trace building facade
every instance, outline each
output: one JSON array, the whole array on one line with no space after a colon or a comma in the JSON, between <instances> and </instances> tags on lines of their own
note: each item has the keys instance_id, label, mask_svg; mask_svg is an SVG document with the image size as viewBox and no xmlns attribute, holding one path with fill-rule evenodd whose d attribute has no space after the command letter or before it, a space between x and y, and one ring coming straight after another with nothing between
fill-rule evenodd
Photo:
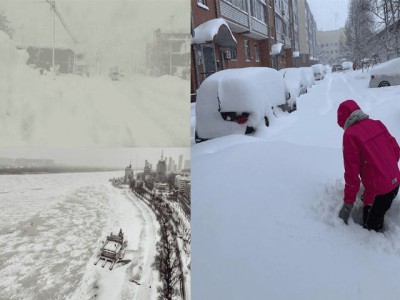
<instances>
[{"instance_id":1,"label":"building facade","mask_svg":"<svg viewBox=\"0 0 400 300\"><path fill-rule=\"evenodd\" d=\"M336 30L324 31L317 31L317 45L318 43L317 52L317 57L320 62L326 64L340 64L341 59L342 59L347 55L344 51L344 28L340 28Z\"/></svg>"},{"instance_id":2,"label":"building facade","mask_svg":"<svg viewBox=\"0 0 400 300\"><path fill-rule=\"evenodd\" d=\"M124 182L126 183L130 183L134 178L134 172L133 172L131 164L125 168L125 173Z\"/></svg>"},{"instance_id":3,"label":"building facade","mask_svg":"<svg viewBox=\"0 0 400 300\"><path fill-rule=\"evenodd\" d=\"M299 33L299 66L308 66L317 63L316 54L317 43L316 38L316 34L317 28L316 23L313 16L308 4L306 0L298 0L298 11Z\"/></svg>"},{"instance_id":4,"label":"building facade","mask_svg":"<svg viewBox=\"0 0 400 300\"><path fill-rule=\"evenodd\" d=\"M164 160L163 155L162 153L161 158L158 162L156 168L156 176L155 181L158 182L164 182L166 181L166 177L167 165L166 160Z\"/></svg>"},{"instance_id":5,"label":"building facade","mask_svg":"<svg viewBox=\"0 0 400 300\"><path fill-rule=\"evenodd\" d=\"M191 20L192 34L191 65L191 88L192 102L195 101L196 90L205 79L212 74L221 70L231 68L254 67L272 67L278 69L300 65L307 65L310 57L315 55L314 51L316 44L316 25L306 0L192 0L192 16ZM302 13L303 20L311 24L300 28L300 13L301 9L309 11ZM307 59L303 64L300 60L300 53L307 55ZM306 46L301 47L301 36Z\"/></svg>"},{"instance_id":6,"label":"building facade","mask_svg":"<svg viewBox=\"0 0 400 300\"><path fill-rule=\"evenodd\" d=\"M150 74L156 76L167 75L175 75L187 79L189 75L190 53L190 35L186 33L172 32L163 32L159 29L154 31L153 41L147 44L146 51L147 55L146 60L147 69L152 73Z\"/></svg>"}]
</instances>

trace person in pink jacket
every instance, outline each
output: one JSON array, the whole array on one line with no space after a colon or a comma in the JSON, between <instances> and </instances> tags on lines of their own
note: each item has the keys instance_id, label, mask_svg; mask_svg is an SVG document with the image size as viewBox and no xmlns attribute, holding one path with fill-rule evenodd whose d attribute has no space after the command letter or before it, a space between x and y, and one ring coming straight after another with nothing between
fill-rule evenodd
<instances>
[{"instance_id":1,"label":"person in pink jacket","mask_svg":"<svg viewBox=\"0 0 400 300\"><path fill-rule=\"evenodd\" d=\"M353 100L347 100L339 105L337 113L337 119L338 125L344 129L343 140L344 177L345 181L344 196L344 203L339 213L339 217L347 224L348 220L359 190L361 181L365 189L362 197L364 206L363 215L364 228L377 231L382 231L385 214L390 207L399 190L400 178L400 173L398 165L400 154L400 148L394 137L390 134L384 124L378 120L373 120L361 110L357 103Z\"/></svg>"}]
</instances>

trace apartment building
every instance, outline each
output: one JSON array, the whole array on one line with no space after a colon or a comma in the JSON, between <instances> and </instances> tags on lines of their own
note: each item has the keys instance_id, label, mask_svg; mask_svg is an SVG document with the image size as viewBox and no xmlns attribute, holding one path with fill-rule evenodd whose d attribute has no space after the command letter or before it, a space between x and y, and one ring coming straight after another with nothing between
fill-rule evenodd
<instances>
[{"instance_id":1,"label":"apartment building","mask_svg":"<svg viewBox=\"0 0 400 300\"><path fill-rule=\"evenodd\" d=\"M299 66L308 66L317 63L316 55L317 53L317 45L316 36L317 26L309 6L306 0L298 0L298 13L299 35Z\"/></svg>"},{"instance_id":2,"label":"apartment building","mask_svg":"<svg viewBox=\"0 0 400 300\"><path fill-rule=\"evenodd\" d=\"M300 22L299 13L302 8L307 9L305 5L301 6L298 0L192 0L192 17L191 22L192 26L191 85L192 101L195 101L195 92L202 82L213 73L228 68L253 67L271 67L279 69L296 65L295 60L299 61L300 53ZM316 28L311 12L303 13L305 20L311 20L312 25ZM315 39L315 31L311 30L310 39L312 46L308 46L306 50L313 49L313 34Z\"/></svg>"},{"instance_id":3,"label":"apartment building","mask_svg":"<svg viewBox=\"0 0 400 300\"><path fill-rule=\"evenodd\" d=\"M291 67L293 65L292 58L293 49L292 48L292 24L290 10L293 11L291 7L291 1L287 0L274 0L275 24L275 33L276 41L273 47L271 53L273 57L272 64L273 68L279 69L287 67Z\"/></svg>"},{"instance_id":4,"label":"apartment building","mask_svg":"<svg viewBox=\"0 0 400 300\"><path fill-rule=\"evenodd\" d=\"M332 64L339 63L341 59L345 57L346 53L343 52L344 46L343 48L344 40L344 28L340 28L336 30L322 31L317 31L317 36L318 52L317 56L318 60L322 63L328 64Z\"/></svg>"}]
</instances>

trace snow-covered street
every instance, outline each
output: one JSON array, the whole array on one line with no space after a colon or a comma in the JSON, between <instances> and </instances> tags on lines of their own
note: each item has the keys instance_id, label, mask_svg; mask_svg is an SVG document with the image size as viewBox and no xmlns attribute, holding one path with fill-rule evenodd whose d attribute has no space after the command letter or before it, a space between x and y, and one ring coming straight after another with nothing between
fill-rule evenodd
<instances>
[{"instance_id":1,"label":"snow-covered street","mask_svg":"<svg viewBox=\"0 0 400 300\"><path fill-rule=\"evenodd\" d=\"M192 250L194 275L192 281L192 299L385 299L397 299L400 291L397 279L400 275L400 197L395 199L385 219L386 229L384 233L369 232L359 225L362 214L362 202L357 200L348 227L338 217L338 211L342 205L344 182L343 176L342 141L343 129L337 125L337 109L340 102L353 98L372 119L380 119L400 143L400 86L372 89L368 88L369 72L350 71L345 73L329 74L306 94L299 97L297 104L298 110L290 114L282 113L270 126L258 131L256 136L231 135L197 144L192 146L192 229L193 239ZM192 129L195 121L192 110Z\"/></svg>"},{"instance_id":2,"label":"snow-covered street","mask_svg":"<svg viewBox=\"0 0 400 300\"><path fill-rule=\"evenodd\" d=\"M3 175L0 184L1 215L0 230L0 286L2 299L95 299L157 299L158 272L151 267L155 256L158 226L154 214L148 206L138 199L127 189L116 189L107 181L118 173L71 173L67 174L24 175ZM102 242L112 230L116 234L121 227L128 242L125 258L132 261L123 266L116 264L111 272L107 265L102 269L101 264L93 265Z\"/></svg>"},{"instance_id":3,"label":"snow-covered street","mask_svg":"<svg viewBox=\"0 0 400 300\"><path fill-rule=\"evenodd\" d=\"M40 75L39 71L26 65L28 55L26 51L16 49L14 42L0 30L0 134L1 138L0 145L16 147L22 146L107 147L121 146L125 147L144 146L189 146L190 133L187 129L190 112L187 104L189 80L167 75L154 77L132 72L116 80L111 80L108 74L85 76L66 74L55 76L51 73Z\"/></svg>"}]
</instances>

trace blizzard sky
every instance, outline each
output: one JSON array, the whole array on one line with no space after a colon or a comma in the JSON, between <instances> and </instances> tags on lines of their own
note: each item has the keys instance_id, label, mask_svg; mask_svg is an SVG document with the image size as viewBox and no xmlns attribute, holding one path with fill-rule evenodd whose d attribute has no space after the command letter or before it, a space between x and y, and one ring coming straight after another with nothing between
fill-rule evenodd
<instances>
[{"instance_id":1,"label":"blizzard sky","mask_svg":"<svg viewBox=\"0 0 400 300\"><path fill-rule=\"evenodd\" d=\"M0 157L9 158L20 158L43 159L54 159L56 163L60 163L77 166L110 167L125 168L131 162L133 168L143 168L146 159L153 165L153 170L155 170L156 164L160 160L162 151L164 157L172 157L177 165L179 161L179 155L183 155L182 167L185 160L190 159L190 148L48 148L3 148L0 148Z\"/></svg>"},{"instance_id":2,"label":"blizzard sky","mask_svg":"<svg viewBox=\"0 0 400 300\"><path fill-rule=\"evenodd\" d=\"M307 0L317 25L317 30L321 31L334 30L343 27L347 18L348 4L349 0Z\"/></svg>"}]
</instances>

